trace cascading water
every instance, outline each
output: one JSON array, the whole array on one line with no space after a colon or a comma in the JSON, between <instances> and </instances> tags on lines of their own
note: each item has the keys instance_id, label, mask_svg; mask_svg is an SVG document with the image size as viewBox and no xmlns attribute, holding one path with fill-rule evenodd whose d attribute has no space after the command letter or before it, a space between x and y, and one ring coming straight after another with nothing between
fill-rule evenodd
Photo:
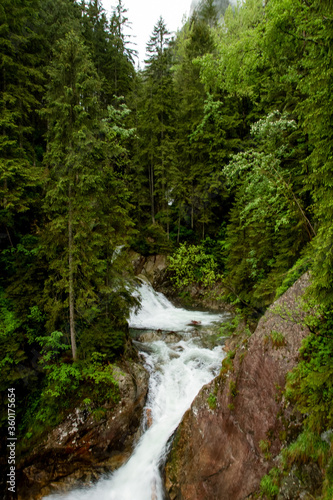
<instances>
[{"instance_id":1,"label":"cascading water","mask_svg":"<svg viewBox=\"0 0 333 500\"><path fill-rule=\"evenodd\" d=\"M144 283L139 290L142 306L140 310L131 314L129 323L132 328L163 330L184 332L182 340L175 343L166 343L161 340L149 343L149 352L143 352L146 367L150 373L149 393L144 413L146 430L137 444L132 455L126 464L109 476L102 479L95 485L89 488L81 489L62 495L50 495L47 499L71 500L164 500L163 489L160 467L164 462L167 442L179 423L182 417L203 385L207 384L219 371L224 354L221 346L217 346L210 350L201 346L197 336L198 330L189 324L194 321L206 326L223 321L223 316L199 311L189 311L175 307L163 296Z\"/></svg>"},{"instance_id":2,"label":"cascading water","mask_svg":"<svg viewBox=\"0 0 333 500\"><path fill-rule=\"evenodd\" d=\"M176 308L162 293L156 292L148 283L142 283L138 289L137 294L141 303L141 307L137 312L132 311L129 320L130 328L149 329L159 329L169 331L187 331L191 326L190 322L197 322L204 326L210 325L214 322L221 322L221 315L214 314L207 312L195 311L191 311L180 308Z\"/></svg>"}]
</instances>

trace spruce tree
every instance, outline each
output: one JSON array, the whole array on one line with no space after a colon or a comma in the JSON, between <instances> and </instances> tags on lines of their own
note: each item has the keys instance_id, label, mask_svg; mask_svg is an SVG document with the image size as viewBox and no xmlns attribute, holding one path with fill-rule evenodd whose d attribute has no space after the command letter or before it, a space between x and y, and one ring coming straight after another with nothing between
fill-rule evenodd
<instances>
[{"instance_id":1,"label":"spruce tree","mask_svg":"<svg viewBox=\"0 0 333 500\"><path fill-rule=\"evenodd\" d=\"M97 194L101 189L101 179L93 155L98 140L99 126L99 105L97 97L100 85L96 71L89 57L88 52L77 34L70 32L58 45L49 72L50 82L48 86L46 114L48 121L48 148L45 157L45 163L49 170L49 178L46 195L45 208L50 220L46 228L44 250L49 261L50 275L46 289L48 296L46 305L53 321L59 312L56 308L63 308L65 302L68 312L73 359L77 359L76 344L76 315L93 304L96 292L96 274L101 264L98 255L99 238L94 229L96 222L95 207ZM53 288L53 294L49 287Z\"/></svg>"},{"instance_id":2,"label":"spruce tree","mask_svg":"<svg viewBox=\"0 0 333 500\"><path fill-rule=\"evenodd\" d=\"M102 112L99 100L100 81L87 49L78 35L71 31L59 44L49 71L50 78L45 113L48 118L48 148L45 159L49 174L45 204L45 209L49 220L44 233L44 253L49 264L49 276L45 289L45 307L49 314L48 326L51 330L64 319L64 311L68 318L71 340L73 359L77 358L76 344L77 330L82 334L104 314L110 328L111 323L122 324L130 302L129 293L112 262L112 256L117 245L123 244L130 232L131 222L128 217L130 195L124 181L127 152L123 144L133 132L124 128L123 123L129 110L120 103L117 109L109 105L107 114ZM81 344L86 345L82 337Z\"/></svg>"},{"instance_id":3,"label":"spruce tree","mask_svg":"<svg viewBox=\"0 0 333 500\"><path fill-rule=\"evenodd\" d=\"M35 112L39 105L38 99L42 76L38 68L39 56L36 50L36 34L33 28L33 19L37 12L38 2L33 0L17 1L12 2L5 0L0 5L0 56L1 60L0 71L0 187L0 232L5 235L8 246L15 246L15 235L21 226L20 222L21 214L27 211L35 200L40 174L36 159L36 151L34 147L34 132L33 127Z\"/></svg>"},{"instance_id":4,"label":"spruce tree","mask_svg":"<svg viewBox=\"0 0 333 500\"><path fill-rule=\"evenodd\" d=\"M147 65L143 73L144 89L145 97L143 103L144 108L141 113L141 122L139 126L144 143L144 148L139 153L145 163L148 174L149 182L151 213L151 220L153 225L158 219L169 235L170 223L169 203L171 194L171 182L174 158L173 149L175 98L171 68L171 52L169 47L170 37L164 22L161 17L155 26L147 47Z\"/></svg>"},{"instance_id":5,"label":"spruce tree","mask_svg":"<svg viewBox=\"0 0 333 500\"><path fill-rule=\"evenodd\" d=\"M125 34L125 29L129 28L130 24L126 14L127 10L123 5L122 0L118 0L118 4L115 8L110 20L110 30L107 54L109 61L109 67L110 75L109 80L110 90L114 95L126 97L129 92L132 88L135 75L134 64L134 59L136 55L136 51L129 47L129 36Z\"/></svg>"}]
</instances>

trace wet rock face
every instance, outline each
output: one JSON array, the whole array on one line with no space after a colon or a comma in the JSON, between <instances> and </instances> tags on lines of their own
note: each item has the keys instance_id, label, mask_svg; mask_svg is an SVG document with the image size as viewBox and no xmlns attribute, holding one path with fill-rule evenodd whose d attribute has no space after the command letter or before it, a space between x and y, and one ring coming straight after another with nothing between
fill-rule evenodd
<instances>
[{"instance_id":1,"label":"wet rock face","mask_svg":"<svg viewBox=\"0 0 333 500\"><path fill-rule=\"evenodd\" d=\"M155 330L157 331L149 331L144 333L139 336L138 340L141 342L152 342L162 340L167 343L175 343L179 342L182 338L180 335L175 332L171 332L159 330Z\"/></svg>"},{"instance_id":2,"label":"wet rock face","mask_svg":"<svg viewBox=\"0 0 333 500\"><path fill-rule=\"evenodd\" d=\"M95 416L85 409L77 409L70 413L64 422L54 429L47 437L18 467L19 500L38 500L47 494L68 490L76 486L93 482L103 473L109 472L121 466L128 458L132 451L134 442L139 438L141 417L147 394L149 377L147 371L139 364L135 363L127 364L116 369L115 376L118 380L121 398L120 402L116 406L112 403L105 405L100 416Z\"/></svg>"},{"instance_id":3,"label":"wet rock face","mask_svg":"<svg viewBox=\"0 0 333 500\"><path fill-rule=\"evenodd\" d=\"M214 311L228 311L233 312L233 307L220 299L226 292L225 288L219 283L213 287L205 287L200 284L191 284L181 290L182 297L172 281L172 275L168 270L168 263L166 255L153 255L146 257L131 251L130 256L135 275L148 282L153 285L154 289L162 293L177 306Z\"/></svg>"},{"instance_id":4,"label":"wet rock face","mask_svg":"<svg viewBox=\"0 0 333 500\"><path fill-rule=\"evenodd\" d=\"M131 259L134 271L136 275L141 275L147 278L150 283L154 286L159 283L167 267L167 255L153 255L146 257L136 253L131 254Z\"/></svg>"},{"instance_id":5,"label":"wet rock face","mask_svg":"<svg viewBox=\"0 0 333 500\"><path fill-rule=\"evenodd\" d=\"M286 374L297 364L298 352L302 340L309 332L302 322L304 314L300 308L299 301L308 283L308 277L305 275L277 301L273 304L260 321L255 332L249 339L245 339L237 350L233 361L233 368L223 373L212 382L203 388L184 417L176 433L166 465L165 484L168 500L238 500L246 498L258 489L262 477L274 464L274 458L281 452L281 438L292 431L293 424L290 419L291 410L287 408L282 399L281 392L285 385Z\"/></svg>"}]
</instances>

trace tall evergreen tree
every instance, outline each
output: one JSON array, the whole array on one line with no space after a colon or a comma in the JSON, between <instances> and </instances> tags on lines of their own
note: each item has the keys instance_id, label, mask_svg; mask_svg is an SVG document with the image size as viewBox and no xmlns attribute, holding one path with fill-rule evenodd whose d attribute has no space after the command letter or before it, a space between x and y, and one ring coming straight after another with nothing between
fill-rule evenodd
<instances>
[{"instance_id":1,"label":"tall evergreen tree","mask_svg":"<svg viewBox=\"0 0 333 500\"><path fill-rule=\"evenodd\" d=\"M110 24L110 31L108 49L107 55L108 55L110 66L110 86L114 95L119 96L127 96L128 92L132 89L135 74L134 65L134 58L136 55L136 51L129 47L129 36L125 34L125 30L129 28L130 24L126 15L127 10L123 5L122 0L118 0L118 3L111 17Z\"/></svg>"},{"instance_id":2,"label":"tall evergreen tree","mask_svg":"<svg viewBox=\"0 0 333 500\"><path fill-rule=\"evenodd\" d=\"M8 245L13 246L15 242L14 234L18 232L20 228L19 215L27 211L35 199L36 187L39 183L40 173L38 169L33 137L34 133L33 126L36 109L39 107L38 94L42 80L41 73L38 69L39 56L36 49L36 35L33 20L36 15L38 7L38 2L34 0L28 0L10 2L6 0L0 5L0 22L1 26L0 37L0 117L0 230Z\"/></svg>"},{"instance_id":3,"label":"tall evergreen tree","mask_svg":"<svg viewBox=\"0 0 333 500\"><path fill-rule=\"evenodd\" d=\"M213 48L213 40L209 26L195 13L187 22L178 35L175 46L175 56L174 73L175 89L179 105L177 109L176 126L177 170L178 174L174 189L176 210L178 214L177 221L177 239L179 239L181 224L186 232L190 230L194 234L200 225L202 229L205 225L198 223L200 218L204 216L204 199L208 194L206 182L209 181L206 167L208 154L202 141L198 138L194 141L190 139L203 118L205 98L205 90L200 78L200 71L198 66L193 63L196 58L210 52Z\"/></svg>"},{"instance_id":4,"label":"tall evergreen tree","mask_svg":"<svg viewBox=\"0 0 333 500\"><path fill-rule=\"evenodd\" d=\"M161 17L155 26L147 47L147 65L143 73L144 95L143 108L140 113L141 119L139 126L144 143L144 147L140 149L139 154L146 166L149 180L151 215L151 220L154 225L157 218L169 233L170 220L169 205L171 193L171 181L174 158L173 149L175 99L171 69L171 52L169 48L170 37L163 19Z\"/></svg>"},{"instance_id":5,"label":"tall evergreen tree","mask_svg":"<svg viewBox=\"0 0 333 500\"><path fill-rule=\"evenodd\" d=\"M56 54L50 69L50 82L48 86L46 114L48 118L48 148L45 160L50 172L50 178L46 199L46 209L50 219L47 229L46 244L52 239L58 243L45 248L52 272L49 281L57 292L48 305L51 316L65 290L67 296L71 341L73 358L77 359L76 342L76 310L86 307L93 292L87 286L91 279L93 271L91 264L98 264L94 256L95 239L91 240L93 219L94 194L99 184L96 170L91 162L91 153L95 145L98 115L97 91L99 87L99 81L94 67L82 42L74 32L70 32L58 45ZM80 277L83 277L79 286Z\"/></svg>"}]
</instances>

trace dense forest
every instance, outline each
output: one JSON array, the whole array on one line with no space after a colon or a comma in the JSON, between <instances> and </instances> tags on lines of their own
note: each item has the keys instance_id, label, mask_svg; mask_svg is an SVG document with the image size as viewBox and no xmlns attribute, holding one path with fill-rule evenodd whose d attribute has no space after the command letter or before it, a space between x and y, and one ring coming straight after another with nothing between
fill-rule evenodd
<instances>
[{"instance_id":1,"label":"dense forest","mask_svg":"<svg viewBox=\"0 0 333 500\"><path fill-rule=\"evenodd\" d=\"M319 435L333 426L333 74L333 3L329 0L248 0L234 4L203 0L173 38L162 18L158 19L148 44L144 70L135 70L136 53L126 33L129 21L125 4L120 0L109 20L99 0L2 0L0 7L0 132L0 313L1 427L6 433L8 388L16 388L18 431L23 452L40 435L59 421L69 408L84 401L98 406L107 397L118 398L110 362L132 354L126 326L129 311L136 303L129 284L133 271L120 245L146 256L159 253L169 255L175 287L198 281L208 287L220 282L225 289L223 300L233 303L244 317L256 318L303 273L310 269L311 286L307 296L311 334L302 348L299 365L289 379L288 396L305 415L303 430L303 457L318 461L325 473L323 499L333 498L333 452L322 452Z\"/></svg>"}]
</instances>

